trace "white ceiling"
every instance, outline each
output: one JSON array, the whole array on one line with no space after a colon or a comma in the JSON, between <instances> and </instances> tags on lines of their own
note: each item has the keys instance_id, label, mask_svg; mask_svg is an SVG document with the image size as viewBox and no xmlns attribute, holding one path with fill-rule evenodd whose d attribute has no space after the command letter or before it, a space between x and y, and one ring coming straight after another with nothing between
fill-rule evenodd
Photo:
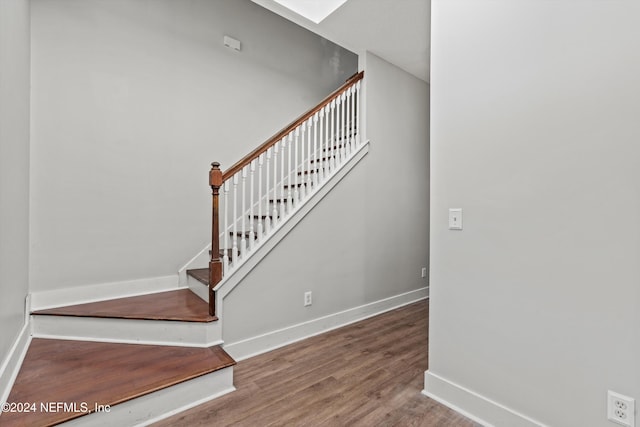
<instances>
[{"instance_id":1,"label":"white ceiling","mask_svg":"<svg viewBox=\"0 0 640 427\"><path fill-rule=\"evenodd\" d=\"M369 51L425 81L429 82L430 32L430 0L349 0L323 20L317 24L281 4L275 0L251 0L254 2L338 44L359 54Z\"/></svg>"}]
</instances>

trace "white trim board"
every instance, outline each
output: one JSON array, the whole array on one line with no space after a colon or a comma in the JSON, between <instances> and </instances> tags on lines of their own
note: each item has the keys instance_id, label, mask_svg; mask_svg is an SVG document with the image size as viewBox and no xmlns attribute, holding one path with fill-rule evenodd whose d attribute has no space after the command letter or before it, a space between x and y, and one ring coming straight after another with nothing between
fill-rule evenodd
<instances>
[{"instance_id":1,"label":"white trim board","mask_svg":"<svg viewBox=\"0 0 640 427\"><path fill-rule=\"evenodd\" d=\"M46 291L38 291L30 293L31 299L31 304L28 311L33 311L64 306L121 298L168 291L179 289L177 275L165 276L125 281L83 286Z\"/></svg>"},{"instance_id":2,"label":"white trim board","mask_svg":"<svg viewBox=\"0 0 640 427\"><path fill-rule=\"evenodd\" d=\"M19 371L31 341L30 326L28 322L24 324L8 354L0 366L0 405L6 402Z\"/></svg>"},{"instance_id":3,"label":"white trim board","mask_svg":"<svg viewBox=\"0 0 640 427\"><path fill-rule=\"evenodd\" d=\"M41 315L32 315L31 320L34 338L123 343L207 348L216 345L222 344L221 335L221 326L219 321L209 322L189 322L157 320L105 318Z\"/></svg>"},{"instance_id":4,"label":"white trim board","mask_svg":"<svg viewBox=\"0 0 640 427\"><path fill-rule=\"evenodd\" d=\"M428 298L429 287L419 289L370 303L339 312L277 330L239 341L223 345L224 348L237 362L293 343L307 338L345 326L424 299Z\"/></svg>"},{"instance_id":5,"label":"white trim board","mask_svg":"<svg viewBox=\"0 0 640 427\"><path fill-rule=\"evenodd\" d=\"M84 427L103 426L146 426L163 419L214 399L235 390L233 383L233 367L228 367L172 386L111 407L109 412L95 412L64 423L64 427L80 426ZM90 407L93 403L88 403Z\"/></svg>"},{"instance_id":6,"label":"white trim board","mask_svg":"<svg viewBox=\"0 0 640 427\"><path fill-rule=\"evenodd\" d=\"M466 417L487 427L499 426L522 427L546 427L546 425L467 388L453 382L441 376L430 371L425 371L425 389L421 392L428 397L448 407Z\"/></svg>"}]
</instances>

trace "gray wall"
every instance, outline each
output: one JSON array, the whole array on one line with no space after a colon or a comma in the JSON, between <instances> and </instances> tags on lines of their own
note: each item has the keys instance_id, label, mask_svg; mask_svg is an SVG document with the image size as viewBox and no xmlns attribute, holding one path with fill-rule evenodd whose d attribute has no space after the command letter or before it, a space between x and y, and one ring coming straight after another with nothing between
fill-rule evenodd
<instances>
[{"instance_id":1,"label":"gray wall","mask_svg":"<svg viewBox=\"0 0 640 427\"><path fill-rule=\"evenodd\" d=\"M427 279L420 278L421 267L427 266L429 210L428 200L429 110L429 85L372 54L367 54L365 64L367 131L371 144L369 153L224 300L223 339L229 344L309 320L397 295L427 286ZM313 306L303 307L303 293L309 290L313 292Z\"/></svg>"},{"instance_id":2,"label":"gray wall","mask_svg":"<svg viewBox=\"0 0 640 427\"><path fill-rule=\"evenodd\" d=\"M31 289L36 291L173 274L206 244L210 231L210 191L207 186L209 163L216 160L226 168L328 94L357 70L357 57L247 0L32 0L33 71L32 78L32 230ZM243 41L243 52L235 52L222 46L225 33Z\"/></svg>"},{"instance_id":3,"label":"gray wall","mask_svg":"<svg viewBox=\"0 0 640 427\"><path fill-rule=\"evenodd\" d=\"M429 369L437 375L539 421L552 426L606 426L606 394L609 389L640 399L640 268L640 126L639 122L640 76L640 3L626 1L434 0L432 14L432 146L431 297ZM464 231L447 230L447 208L464 208Z\"/></svg>"},{"instance_id":4,"label":"gray wall","mask_svg":"<svg viewBox=\"0 0 640 427\"><path fill-rule=\"evenodd\" d=\"M0 366L24 322L25 299L28 291L29 219L29 40L29 0L0 0L0 7Z\"/></svg>"}]
</instances>

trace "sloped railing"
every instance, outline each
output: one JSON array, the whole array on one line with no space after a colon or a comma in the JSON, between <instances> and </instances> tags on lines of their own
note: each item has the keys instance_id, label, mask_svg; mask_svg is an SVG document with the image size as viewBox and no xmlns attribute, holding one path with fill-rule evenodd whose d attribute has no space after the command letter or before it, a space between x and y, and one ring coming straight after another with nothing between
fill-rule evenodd
<instances>
[{"instance_id":1,"label":"sloped railing","mask_svg":"<svg viewBox=\"0 0 640 427\"><path fill-rule=\"evenodd\" d=\"M317 105L224 172L222 172L218 163L212 163L209 180L212 191L212 237L209 267L209 310L211 315L215 315L215 303L214 288L224 276L230 274L242 264L262 242L275 232L288 217L346 162L361 144L360 131L360 104L361 82L365 72L360 72L352 77L342 86Z\"/></svg>"}]
</instances>

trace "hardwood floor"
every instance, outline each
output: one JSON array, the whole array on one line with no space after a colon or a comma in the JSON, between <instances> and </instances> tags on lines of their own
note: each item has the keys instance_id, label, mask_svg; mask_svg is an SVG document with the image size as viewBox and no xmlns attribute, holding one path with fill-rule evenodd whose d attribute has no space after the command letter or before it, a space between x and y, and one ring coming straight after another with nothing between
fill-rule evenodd
<instances>
[{"instance_id":1,"label":"hardwood floor","mask_svg":"<svg viewBox=\"0 0 640 427\"><path fill-rule=\"evenodd\" d=\"M424 301L333 331L294 344L238 363L235 368L234 374L237 391L155 424L155 426L249 426L253 427L272 426L446 426L475 427L479 425L422 395L424 372L427 368L428 301Z\"/></svg>"}]
</instances>

